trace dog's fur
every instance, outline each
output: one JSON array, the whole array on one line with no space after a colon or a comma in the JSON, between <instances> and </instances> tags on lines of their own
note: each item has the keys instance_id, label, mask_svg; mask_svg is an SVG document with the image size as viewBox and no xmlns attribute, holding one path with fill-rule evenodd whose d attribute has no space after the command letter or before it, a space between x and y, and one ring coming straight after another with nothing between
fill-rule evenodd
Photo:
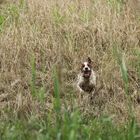
<instances>
[{"instance_id":1,"label":"dog's fur","mask_svg":"<svg viewBox=\"0 0 140 140\"><path fill-rule=\"evenodd\" d=\"M94 71L93 72L92 62L90 58L88 57L87 61L83 63L82 64L80 73L78 75L78 79L77 86L81 93L82 92L86 92L90 93L94 91L95 90L96 82L96 75Z\"/></svg>"}]
</instances>

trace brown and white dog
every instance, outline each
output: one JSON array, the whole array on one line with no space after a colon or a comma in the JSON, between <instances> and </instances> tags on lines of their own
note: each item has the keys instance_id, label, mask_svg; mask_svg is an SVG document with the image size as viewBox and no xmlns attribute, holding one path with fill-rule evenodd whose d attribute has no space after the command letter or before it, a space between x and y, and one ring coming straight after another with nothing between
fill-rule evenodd
<instances>
[{"instance_id":1,"label":"brown and white dog","mask_svg":"<svg viewBox=\"0 0 140 140\"><path fill-rule=\"evenodd\" d=\"M94 71L93 72L92 62L90 58L88 57L87 61L82 63L81 70L79 74L78 75L78 79L77 86L81 93L82 92L86 92L90 93L94 91L95 90L96 82L96 75Z\"/></svg>"}]
</instances>

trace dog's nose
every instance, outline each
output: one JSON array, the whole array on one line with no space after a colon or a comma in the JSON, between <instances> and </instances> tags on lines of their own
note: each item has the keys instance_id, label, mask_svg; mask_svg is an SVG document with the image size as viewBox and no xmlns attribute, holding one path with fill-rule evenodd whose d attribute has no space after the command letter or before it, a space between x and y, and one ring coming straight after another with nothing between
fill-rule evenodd
<instances>
[{"instance_id":1,"label":"dog's nose","mask_svg":"<svg viewBox=\"0 0 140 140\"><path fill-rule=\"evenodd\" d=\"M87 66L85 69L86 70L88 70Z\"/></svg>"}]
</instances>

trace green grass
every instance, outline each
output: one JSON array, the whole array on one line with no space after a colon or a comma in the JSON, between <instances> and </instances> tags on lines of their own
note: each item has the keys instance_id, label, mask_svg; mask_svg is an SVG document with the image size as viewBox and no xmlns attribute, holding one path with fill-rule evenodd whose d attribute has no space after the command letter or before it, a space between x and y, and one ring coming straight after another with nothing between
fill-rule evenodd
<instances>
[{"instance_id":1,"label":"green grass","mask_svg":"<svg viewBox=\"0 0 140 140\"><path fill-rule=\"evenodd\" d=\"M0 15L0 30L1 32L4 24L5 19L4 16Z\"/></svg>"},{"instance_id":2,"label":"green grass","mask_svg":"<svg viewBox=\"0 0 140 140\"><path fill-rule=\"evenodd\" d=\"M30 118L26 121L16 119L14 120L1 121L0 124L0 138L3 140L55 140L53 139L61 140L112 140L138 140L140 137L139 131L140 129L134 119L129 122L128 123L121 126L117 127L117 125L113 123L111 118L109 117L103 117L96 119L91 118L88 122L84 122L84 120L77 109L74 111L70 112L66 109L65 113L63 114L56 112L54 113L58 113L57 117L59 117L54 124L51 124L51 121L49 121L49 117L52 117L46 114L45 118L40 120L33 117Z\"/></svg>"}]
</instances>

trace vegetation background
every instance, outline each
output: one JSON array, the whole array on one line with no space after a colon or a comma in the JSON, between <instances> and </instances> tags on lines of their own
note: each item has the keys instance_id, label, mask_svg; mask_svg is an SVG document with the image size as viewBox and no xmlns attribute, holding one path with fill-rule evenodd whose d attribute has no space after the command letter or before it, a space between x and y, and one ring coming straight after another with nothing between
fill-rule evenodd
<instances>
[{"instance_id":1,"label":"vegetation background","mask_svg":"<svg viewBox=\"0 0 140 140\"><path fill-rule=\"evenodd\" d=\"M75 140L79 139L88 140L136 140L140 139L140 48L140 1L138 0L57 0L0 0L0 139L9 140L30 140L34 139L41 140L54 139ZM78 92L75 87L75 84L80 64L88 56L92 57L94 68L97 74L97 87L99 89L95 97L91 98L85 93L82 99L77 98Z\"/></svg>"}]
</instances>

